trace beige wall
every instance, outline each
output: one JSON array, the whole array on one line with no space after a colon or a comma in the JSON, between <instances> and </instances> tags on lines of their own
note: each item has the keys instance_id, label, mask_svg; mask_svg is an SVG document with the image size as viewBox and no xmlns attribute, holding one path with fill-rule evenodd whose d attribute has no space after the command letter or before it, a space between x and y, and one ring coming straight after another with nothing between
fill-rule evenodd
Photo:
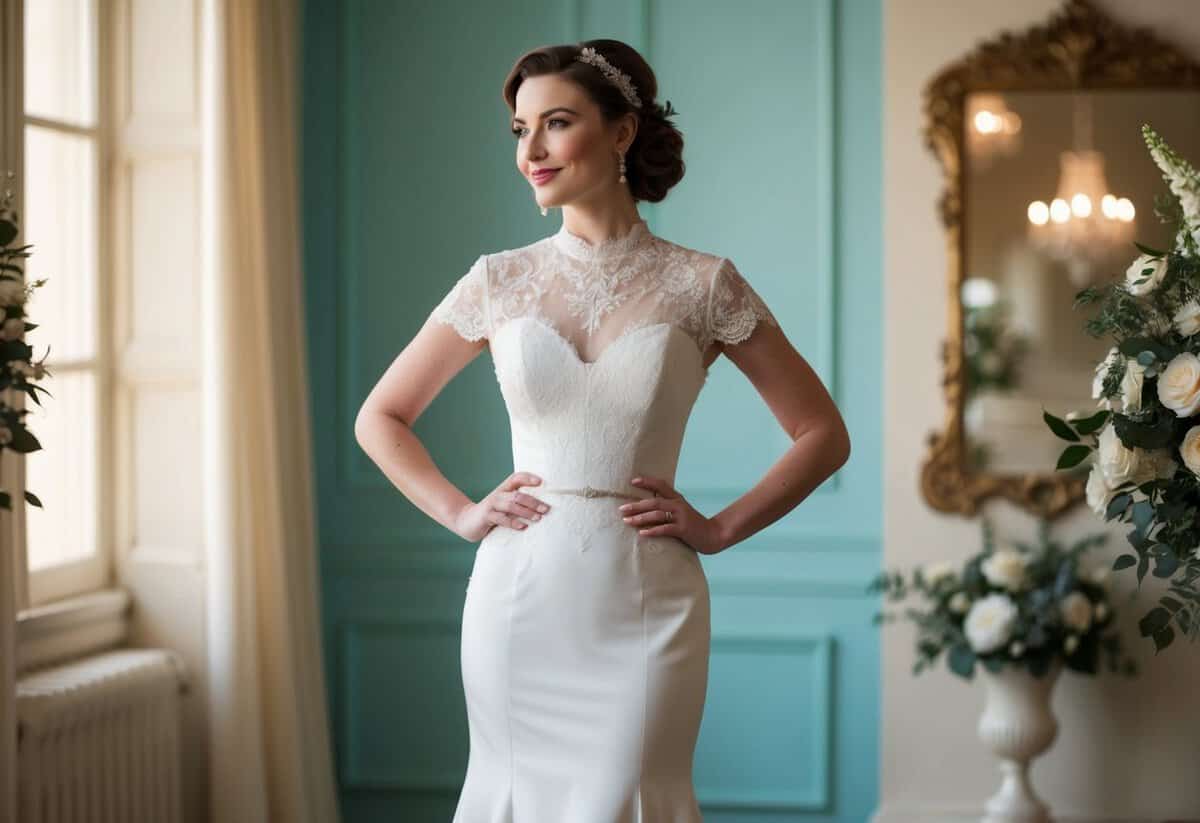
<instances>
[{"instance_id":1,"label":"beige wall","mask_svg":"<svg viewBox=\"0 0 1200 823\"><path fill-rule=\"evenodd\" d=\"M934 207L942 186L939 167L922 142L921 94L931 75L1004 29L1019 30L1045 21L1060 5L1050 0L884 0L885 454L885 565L903 568L942 558L961 559L981 546L978 520L942 515L928 507L919 494L917 475L928 431L940 427L943 401L938 350L946 331L945 266L942 231ZM1080 820L1161 821L1168 818L1200 820L1200 648L1179 640L1155 659L1152 643L1137 636L1136 620L1157 598L1151 575L1137 600L1124 606L1122 593L1134 591L1134 576L1127 571L1115 575L1114 604L1122 610L1123 635L1144 673L1134 682L1103 675L1095 679L1065 671L1054 693L1053 707L1061 725L1057 742L1033 767L1033 783L1060 817ZM875 823L973 819L1000 781L994 760L975 735L983 700L982 684L963 682L943 668L913 677L913 631L906 622L883 630L881 805ZM1144 4L1106 0L1097 4L1125 23L1155 27L1183 48L1200 56L1200 4L1192 0L1157 0ZM1071 538L1106 530L1111 533L1108 547L1092 554L1108 562L1126 545L1122 530L1080 507L1062 518L1059 533ZM1033 538L1035 521L1006 503L986 507L1001 533L1019 539Z\"/></svg>"}]
</instances>

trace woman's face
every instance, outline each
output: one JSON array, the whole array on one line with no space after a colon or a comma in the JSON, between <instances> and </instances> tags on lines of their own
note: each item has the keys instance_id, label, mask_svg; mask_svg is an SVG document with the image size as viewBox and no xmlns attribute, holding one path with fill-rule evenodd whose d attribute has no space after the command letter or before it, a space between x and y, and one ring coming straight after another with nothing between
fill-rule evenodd
<instances>
[{"instance_id":1,"label":"woman's face","mask_svg":"<svg viewBox=\"0 0 1200 823\"><path fill-rule=\"evenodd\" d=\"M632 122L623 121L610 127L605 127L599 109L577 85L557 75L544 75L526 79L518 89L512 127L516 144L516 160L519 171L532 187L538 204L547 207L608 197L619 183L619 149L623 151L631 144L634 132ZM534 172L543 169L558 169L547 177L535 176Z\"/></svg>"}]
</instances>

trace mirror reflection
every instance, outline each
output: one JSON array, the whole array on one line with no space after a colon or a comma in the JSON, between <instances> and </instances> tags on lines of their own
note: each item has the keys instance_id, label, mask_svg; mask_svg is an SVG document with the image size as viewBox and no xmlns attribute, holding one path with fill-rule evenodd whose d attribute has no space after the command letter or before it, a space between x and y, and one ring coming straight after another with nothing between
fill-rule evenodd
<instances>
[{"instance_id":1,"label":"mirror reflection","mask_svg":"<svg viewBox=\"0 0 1200 823\"><path fill-rule=\"evenodd\" d=\"M1125 268L1138 256L1133 241L1157 248L1170 247L1169 227L1156 215L1156 199L1168 190L1144 147L1140 126L1148 122L1186 156L1200 156L1200 92L1139 89L1127 91L973 93L967 96L964 129L964 271L960 297L964 319L964 424L967 470L1003 474L1051 471L1064 446L1042 422L1042 408L1057 414L1095 408L1091 393L1093 374L1109 343L1091 338L1083 329L1096 306L1073 308L1075 295L1084 287L1124 277Z\"/></svg>"}]
</instances>

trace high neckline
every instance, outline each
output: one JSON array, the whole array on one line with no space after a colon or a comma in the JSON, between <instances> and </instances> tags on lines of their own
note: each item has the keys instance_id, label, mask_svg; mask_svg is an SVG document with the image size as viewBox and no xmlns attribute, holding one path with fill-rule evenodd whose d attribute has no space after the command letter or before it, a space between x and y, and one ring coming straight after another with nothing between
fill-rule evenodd
<instances>
[{"instance_id":1,"label":"high neckline","mask_svg":"<svg viewBox=\"0 0 1200 823\"><path fill-rule=\"evenodd\" d=\"M574 258L588 260L604 259L631 251L651 235L644 219L638 219L624 235L603 240L598 243L593 244L568 230L564 223L552 239L557 248Z\"/></svg>"}]
</instances>

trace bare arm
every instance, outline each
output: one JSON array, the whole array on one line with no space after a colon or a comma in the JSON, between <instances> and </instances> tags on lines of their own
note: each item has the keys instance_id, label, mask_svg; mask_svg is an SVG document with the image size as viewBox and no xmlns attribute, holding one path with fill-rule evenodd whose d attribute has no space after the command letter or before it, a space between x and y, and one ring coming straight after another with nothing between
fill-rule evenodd
<instances>
[{"instance_id":1,"label":"bare arm","mask_svg":"<svg viewBox=\"0 0 1200 823\"><path fill-rule=\"evenodd\" d=\"M711 519L716 524L722 549L732 546L776 521L800 503L847 461L850 453L850 438L842 416L819 377L788 340L780 327L761 322L743 343L723 346L723 352L749 379L794 442L757 484Z\"/></svg>"},{"instance_id":2,"label":"bare arm","mask_svg":"<svg viewBox=\"0 0 1200 823\"><path fill-rule=\"evenodd\" d=\"M449 326L430 318L392 363L364 401L356 417L354 431L357 442L396 487L424 513L465 539L478 540L494 525L524 528L514 515L538 520L533 508L540 502L525 493L511 493L517 486L540 482L534 475L518 472L508 478L486 500L476 504L443 475L411 427L447 383L487 347L486 340L467 341ZM510 512L506 515L495 509L496 505Z\"/></svg>"}]
</instances>

